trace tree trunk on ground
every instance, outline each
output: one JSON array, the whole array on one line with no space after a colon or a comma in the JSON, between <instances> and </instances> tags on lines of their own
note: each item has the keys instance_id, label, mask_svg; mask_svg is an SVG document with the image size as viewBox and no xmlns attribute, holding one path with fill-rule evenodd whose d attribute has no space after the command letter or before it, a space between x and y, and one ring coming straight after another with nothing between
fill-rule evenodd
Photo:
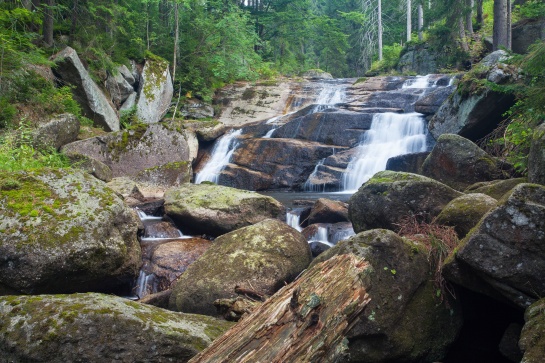
<instances>
[{"instance_id":1,"label":"tree trunk on ground","mask_svg":"<svg viewBox=\"0 0 545 363\"><path fill-rule=\"evenodd\" d=\"M466 28L467 36L471 38L473 37L474 33L473 25L472 20L473 14L474 0L467 0L468 12L467 10L466 19Z\"/></svg>"},{"instance_id":2,"label":"tree trunk on ground","mask_svg":"<svg viewBox=\"0 0 545 363\"><path fill-rule=\"evenodd\" d=\"M43 13L44 14L43 19L43 39L44 43L48 46L53 46L53 29L54 21L53 12L53 8L55 5L55 0L46 0L44 4Z\"/></svg>"},{"instance_id":3,"label":"tree trunk on ground","mask_svg":"<svg viewBox=\"0 0 545 363\"><path fill-rule=\"evenodd\" d=\"M378 43L379 57L379 61L383 61L383 39L382 18L382 1L378 0Z\"/></svg>"},{"instance_id":4,"label":"tree trunk on ground","mask_svg":"<svg viewBox=\"0 0 545 363\"><path fill-rule=\"evenodd\" d=\"M423 12L423 8L422 4L419 4L418 7L418 35L419 41L423 41L423 25L424 21Z\"/></svg>"},{"instance_id":5,"label":"tree trunk on ground","mask_svg":"<svg viewBox=\"0 0 545 363\"><path fill-rule=\"evenodd\" d=\"M190 363L217 362L235 362L239 363L252 362L282 363L301 362L335 362L343 355L343 351L347 348L345 336L355 322L358 316L370 300L366 291L367 287L361 276L369 267L369 263L354 255L340 255L318 264L303 274L300 279L280 290L262 305L215 341L206 349L189 361Z\"/></svg>"},{"instance_id":6,"label":"tree trunk on ground","mask_svg":"<svg viewBox=\"0 0 545 363\"><path fill-rule=\"evenodd\" d=\"M412 33L412 17L411 10L412 6L411 4L411 0L407 0L407 39L408 43L411 39Z\"/></svg>"},{"instance_id":7,"label":"tree trunk on ground","mask_svg":"<svg viewBox=\"0 0 545 363\"><path fill-rule=\"evenodd\" d=\"M508 48L509 43L508 40L508 29L507 31L508 23L507 19L508 11L508 0L494 0L494 15L493 38L493 49L494 51L498 50L502 48Z\"/></svg>"}]
</instances>

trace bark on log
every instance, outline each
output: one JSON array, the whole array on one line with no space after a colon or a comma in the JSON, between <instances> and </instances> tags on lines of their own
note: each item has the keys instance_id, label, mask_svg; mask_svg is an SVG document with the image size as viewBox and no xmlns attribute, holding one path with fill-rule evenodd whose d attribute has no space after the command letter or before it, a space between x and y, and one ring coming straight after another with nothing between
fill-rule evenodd
<instances>
[{"instance_id":1,"label":"bark on log","mask_svg":"<svg viewBox=\"0 0 545 363\"><path fill-rule=\"evenodd\" d=\"M349 254L334 257L315 266L303 274L298 280L283 288L199 354L188 363L235 362L239 363L250 362L286 363L297 362L330 363L338 361L347 350L347 341L345 337L370 299L366 291L365 272L370 266L366 261L354 255Z\"/></svg>"}]
</instances>

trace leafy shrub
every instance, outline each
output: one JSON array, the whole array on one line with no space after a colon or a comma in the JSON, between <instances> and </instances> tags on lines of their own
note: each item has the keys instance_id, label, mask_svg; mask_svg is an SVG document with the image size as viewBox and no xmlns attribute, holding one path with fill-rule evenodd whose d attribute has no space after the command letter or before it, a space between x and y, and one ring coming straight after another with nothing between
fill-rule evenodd
<instances>
[{"instance_id":1,"label":"leafy shrub","mask_svg":"<svg viewBox=\"0 0 545 363\"><path fill-rule=\"evenodd\" d=\"M13 120L13 119L17 112L17 110L14 105L12 105L6 97L2 97L1 99L0 97L0 128L6 128L10 126Z\"/></svg>"},{"instance_id":2,"label":"leafy shrub","mask_svg":"<svg viewBox=\"0 0 545 363\"><path fill-rule=\"evenodd\" d=\"M534 19L536 18L545 17L545 3L541 0L530 0L521 5L516 5L516 9L519 13L521 18L527 18Z\"/></svg>"}]
</instances>

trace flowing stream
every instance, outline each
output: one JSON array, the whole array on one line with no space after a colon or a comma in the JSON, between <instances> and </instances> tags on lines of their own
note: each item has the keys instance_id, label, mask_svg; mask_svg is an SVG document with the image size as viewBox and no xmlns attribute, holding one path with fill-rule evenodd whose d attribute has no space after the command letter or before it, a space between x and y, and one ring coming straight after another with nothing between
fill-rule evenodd
<instances>
[{"instance_id":1,"label":"flowing stream","mask_svg":"<svg viewBox=\"0 0 545 363\"><path fill-rule=\"evenodd\" d=\"M204 181L208 181L218 183L219 177L221 172L229 162L232 155L238 144L236 138L242 134L242 129L237 130L232 130L228 133L222 136L215 144L209 161L205 165L201 171L195 175L195 184L199 184Z\"/></svg>"}]
</instances>

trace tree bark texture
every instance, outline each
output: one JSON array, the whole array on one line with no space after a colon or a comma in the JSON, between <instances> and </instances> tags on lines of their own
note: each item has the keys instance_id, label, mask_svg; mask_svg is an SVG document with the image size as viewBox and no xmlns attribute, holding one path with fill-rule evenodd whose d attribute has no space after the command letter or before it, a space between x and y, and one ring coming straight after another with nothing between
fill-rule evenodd
<instances>
[{"instance_id":1,"label":"tree bark texture","mask_svg":"<svg viewBox=\"0 0 545 363\"><path fill-rule=\"evenodd\" d=\"M382 0L378 0L378 43L379 57L379 61L383 61L383 38L382 17Z\"/></svg>"},{"instance_id":2,"label":"tree bark texture","mask_svg":"<svg viewBox=\"0 0 545 363\"><path fill-rule=\"evenodd\" d=\"M412 17L411 8L412 10L411 0L407 0L407 40L408 42L412 40L411 39L412 33L411 34L412 28Z\"/></svg>"},{"instance_id":3,"label":"tree bark texture","mask_svg":"<svg viewBox=\"0 0 545 363\"><path fill-rule=\"evenodd\" d=\"M43 39L44 43L48 46L53 46L53 27L54 25L53 8L55 5L55 0L46 0L44 3L43 15L44 13L43 22Z\"/></svg>"},{"instance_id":4,"label":"tree bark texture","mask_svg":"<svg viewBox=\"0 0 545 363\"><path fill-rule=\"evenodd\" d=\"M503 47L508 49L508 23L507 19L508 11L508 0L494 0L494 14L493 37L493 51L498 50Z\"/></svg>"},{"instance_id":5,"label":"tree bark texture","mask_svg":"<svg viewBox=\"0 0 545 363\"><path fill-rule=\"evenodd\" d=\"M419 41L423 41L423 27L424 21L423 8L422 4L419 4L418 7L418 35Z\"/></svg>"},{"instance_id":6,"label":"tree bark texture","mask_svg":"<svg viewBox=\"0 0 545 363\"><path fill-rule=\"evenodd\" d=\"M473 14L474 0L467 0L467 5L468 9L466 15L466 28L467 36L471 38L474 36L473 22L472 21Z\"/></svg>"},{"instance_id":7,"label":"tree bark texture","mask_svg":"<svg viewBox=\"0 0 545 363\"><path fill-rule=\"evenodd\" d=\"M346 335L370 300L366 291L365 274L371 266L362 258L349 254L334 257L307 270L298 280L283 288L199 354L188 362L193 363L230 362L305 363L333 363L342 358L347 347Z\"/></svg>"},{"instance_id":8,"label":"tree bark texture","mask_svg":"<svg viewBox=\"0 0 545 363\"><path fill-rule=\"evenodd\" d=\"M477 2L476 17L476 21L480 26L481 28L484 24L483 9L483 0L476 0Z\"/></svg>"}]
</instances>

